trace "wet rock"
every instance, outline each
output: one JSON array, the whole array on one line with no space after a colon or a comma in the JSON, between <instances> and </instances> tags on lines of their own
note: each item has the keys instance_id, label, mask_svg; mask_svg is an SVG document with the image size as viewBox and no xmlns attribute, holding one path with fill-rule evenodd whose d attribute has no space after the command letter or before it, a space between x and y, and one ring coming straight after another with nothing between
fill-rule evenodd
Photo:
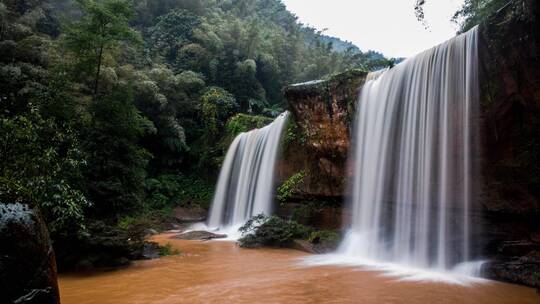
<instances>
[{"instance_id":1,"label":"wet rock","mask_svg":"<svg viewBox=\"0 0 540 304\"><path fill-rule=\"evenodd\" d=\"M184 233L174 236L173 238L177 239L188 240L203 240L218 239L225 238L228 236L225 234L217 234L205 231L191 231L189 232Z\"/></svg>"},{"instance_id":2,"label":"wet rock","mask_svg":"<svg viewBox=\"0 0 540 304\"><path fill-rule=\"evenodd\" d=\"M57 283L56 263L54 254L46 227L38 211L29 204L20 202L8 203L0 202L0 251L0 297L8 303L29 304L33 303L54 304L59 303L59 295Z\"/></svg>"},{"instance_id":3,"label":"wet rock","mask_svg":"<svg viewBox=\"0 0 540 304\"><path fill-rule=\"evenodd\" d=\"M297 239L296 239L291 242L291 248L294 249L301 251L307 252L308 253L317 254L320 253L316 251L313 245L309 242L305 240Z\"/></svg>"},{"instance_id":4,"label":"wet rock","mask_svg":"<svg viewBox=\"0 0 540 304\"><path fill-rule=\"evenodd\" d=\"M536 251L540 252L540 244L535 243L527 240L520 240L518 241L505 241L500 244L499 248L499 252L506 256L525 256L533 253Z\"/></svg>"},{"instance_id":5,"label":"wet rock","mask_svg":"<svg viewBox=\"0 0 540 304\"><path fill-rule=\"evenodd\" d=\"M160 253L160 247L158 243L152 242L148 242L144 244L142 255L142 258L147 259L156 259L160 257L159 251Z\"/></svg>"},{"instance_id":6,"label":"wet rock","mask_svg":"<svg viewBox=\"0 0 540 304\"><path fill-rule=\"evenodd\" d=\"M538 288L540 288L540 258L538 253L530 255L489 262L483 266L483 273L486 277L497 280L501 280L513 283L518 283Z\"/></svg>"},{"instance_id":7,"label":"wet rock","mask_svg":"<svg viewBox=\"0 0 540 304\"><path fill-rule=\"evenodd\" d=\"M207 215L207 211L204 209L200 207L185 208L181 207L176 207L173 211L173 217L180 222L200 222L205 220Z\"/></svg>"}]
</instances>

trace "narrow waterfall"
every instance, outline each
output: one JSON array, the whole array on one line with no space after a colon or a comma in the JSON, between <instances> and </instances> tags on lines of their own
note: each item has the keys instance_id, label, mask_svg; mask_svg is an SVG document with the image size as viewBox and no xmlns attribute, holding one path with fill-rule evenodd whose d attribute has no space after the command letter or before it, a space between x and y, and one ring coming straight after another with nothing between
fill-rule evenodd
<instances>
[{"instance_id":1,"label":"narrow waterfall","mask_svg":"<svg viewBox=\"0 0 540 304\"><path fill-rule=\"evenodd\" d=\"M288 111L278 117L268 126L238 135L230 146L221 169L208 221L208 227L223 230L229 230L232 234L236 233L239 226L243 224L251 217L262 213L271 214L274 192L274 178L275 166L282 132L288 117Z\"/></svg>"},{"instance_id":2,"label":"narrow waterfall","mask_svg":"<svg viewBox=\"0 0 540 304\"><path fill-rule=\"evenodd\" d=\"M477 47L477 28L411 58L389 70L371 73L361 91L358 102L351 158L353 177L350 184L352 213L351 226L339 250L343 254L377 262L392 263L413 268L425 268L438 271L450 271L455 265L471 260L471 226L470 217L471 199L474 189L473 184L478 178L473 160L477 154L478 138L473 118L477 113L479 95Z\"/></svg>"}]
</instances>

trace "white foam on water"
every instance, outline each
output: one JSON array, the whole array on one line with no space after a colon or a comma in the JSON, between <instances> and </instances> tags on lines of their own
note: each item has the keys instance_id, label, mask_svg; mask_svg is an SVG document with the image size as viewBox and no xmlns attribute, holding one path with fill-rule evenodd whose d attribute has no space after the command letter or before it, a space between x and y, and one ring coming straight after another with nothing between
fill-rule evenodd
<instances>
[{"instance_id":1,"label":"white foam on water","mask_svg":"<svg viewBox=\"0 0 540 304\"><path fill-rule=\"evenodd\" d=\"M355 256L333 253L334 254L313 255L301 258L299 264L306 267L323 266L357 267L361 271L372 271L379 272L381 276L393 278L397 281L431 282L443 283L464 286L472 286L476 284L485 284L492 281L479 277L481 268L485 261L477 261L458 264L453 268L449 270L441 270L426 268L421 268L409 267L399 264L367 259Z\"/></svg>"}]
</instances>

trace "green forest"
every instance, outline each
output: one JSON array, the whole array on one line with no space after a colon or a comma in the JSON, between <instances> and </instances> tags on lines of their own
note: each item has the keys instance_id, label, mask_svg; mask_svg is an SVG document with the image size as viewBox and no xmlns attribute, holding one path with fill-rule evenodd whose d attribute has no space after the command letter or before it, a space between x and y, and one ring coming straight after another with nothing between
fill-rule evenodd
<instances>
[{"instance_id":1,"label":"green forest","mask_svg":"<svg viewBox=\"0 0 540 304\"><path fill-rule=\"evenodd\" d=\"M365 50L304 25L277 0L1 0L0 8L0 199L8 201L31 201L39 207L49 229L60 269L72 267L83 253L89 255L110 247L122 252L126 236L142 241L147 223L169 216L172 208L178 206L208 208L219 168L227 148L236 134L266 124L286 109L281 89L289 84L313 80L354 68L371 71L394 65L399 59L385 58L381 53ZM465 30L499 7L503 1L468 1L455 17ZM119 264L106 258L94 258L97 265ZM422 1L418 1L416 8L418 18L423 18Z\"/></svg>"}]
</instances>

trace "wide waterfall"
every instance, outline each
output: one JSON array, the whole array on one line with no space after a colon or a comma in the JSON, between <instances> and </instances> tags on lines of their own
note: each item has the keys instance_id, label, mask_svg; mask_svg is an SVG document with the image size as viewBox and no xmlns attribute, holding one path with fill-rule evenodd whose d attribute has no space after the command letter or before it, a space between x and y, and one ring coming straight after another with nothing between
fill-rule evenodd
<instances>
[{"instance_id":1,"label":"wide waterfall","mask_svg":"<svg viewBox=\"0 0 540 304\"><path fill-rule=\"evenodd\" d=\"M351 195L352 216L350 229L340 249L344 253L372 260L396 263L417 268L428 268L445 271L471 259L471 224L470 220L471 200L474 189L473 184L478 178L473 160L477 154L478 138L473 118L477 113L479 95L477 45L477 28L420 54L386 71L373 73L362 88L358 102L351 160L353 175L350 187Z\"/></svg>"},{"instance_id":2,"label":"wide waterfall","mask_svg":"<svg viewBox=\"0 0 540 304\"><path fill-rule=\"evenodd\" d=\"M479 92L477 46L477 28L470 31L407 60L390 69L369 74L365 84L361 89L357 107L352 149L349 162L351 167L350 194L351 217L349 229L336 255L337 259L317 260L323 263L341 262L366 264L392 268L404 273L410 270L434 274L457 272L468 275L475 275L481 263L468 262L474 258L471 250L472 236L471 213L472 201L478 176L476 167L478 151L477 117L479 105Z\"/></svg>"},{"instance_id":3,"label":"wide waterfall","mask_svg":"<svg viewBox=\"0 0 540 304\"><path fill-rule=\"evenodd\" d=\"M238 135L230 146L221 169L214 198L212 204L207 225L211 228L215 228L229 232L232 237L237 233L238 227L242 225L251 217L262 213L271 214L274 197L274 178L275 166L283 129L288 116L288 111L278 117L268 126Z\"/></svg>"}]
</instances>

